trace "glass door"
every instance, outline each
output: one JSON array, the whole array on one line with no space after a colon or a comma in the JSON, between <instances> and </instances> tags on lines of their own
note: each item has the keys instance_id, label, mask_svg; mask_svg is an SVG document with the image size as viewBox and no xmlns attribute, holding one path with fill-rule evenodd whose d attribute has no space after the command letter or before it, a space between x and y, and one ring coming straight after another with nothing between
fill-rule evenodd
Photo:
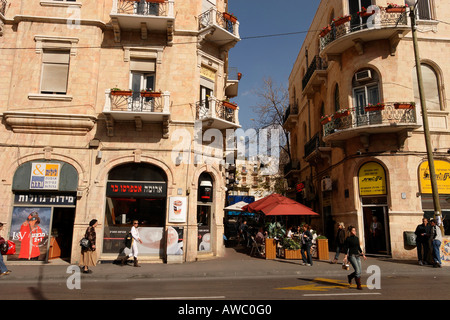
<instances>
[{"instance_id":1,"label":"glass door","mask_svg":"<svg viewBox=\"0 0 450 320\"><path fill-rule=\"evenodd\" d=\"M390 255L389 219L387 213L387 206L364 206L363 209L364 229L364 233L365 247L366 254L381 255Z\"/></svg>"}]
</instances>

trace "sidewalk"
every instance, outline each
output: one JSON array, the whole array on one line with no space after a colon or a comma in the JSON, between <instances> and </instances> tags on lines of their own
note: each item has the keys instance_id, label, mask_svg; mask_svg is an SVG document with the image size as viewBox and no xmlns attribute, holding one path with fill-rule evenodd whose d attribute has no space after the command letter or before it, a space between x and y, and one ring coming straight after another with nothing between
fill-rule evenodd
<instances>
[{"instance_id":1,"label":"sidewalk","mask_svg":"<svg viewBox=\"0 0 450 320\"><path fill-rule=\"evenodd\" d=\"M269 260L249 256L238 248L226 248L224 257L204 261L186 262L181 264L147 263L141 263L141 268L136 268L131 265L122 266L111 263L102 263L92 268L93 274L82 274L83 279L104 280L166 279L181 278L205 278L210 277L214 278L239 277L294 276L300 275L310 277L336 277L346 279L346 275L351 272L352 268L348 271L341 268L343 253L340 261L336 264L331 264L327 261L313 260L313 266L301 266L301 260L287 260L283 259ZM0 281L50 281L65 280L74 272L69 269L70 264L60 265L45 264L33 265L10 265L6 266L13 272L0 278ZM387 258L368 257L366 261L362 260L362 268L364 276L369 265L377 265L383 274L395 275L412 274L418 275L423 274L441 274L447 268L433 268L429 266L419 266L416 261L400 261ZM330 252L330 258L334 257L334 252Z\"/></svg>"}]
</instances>

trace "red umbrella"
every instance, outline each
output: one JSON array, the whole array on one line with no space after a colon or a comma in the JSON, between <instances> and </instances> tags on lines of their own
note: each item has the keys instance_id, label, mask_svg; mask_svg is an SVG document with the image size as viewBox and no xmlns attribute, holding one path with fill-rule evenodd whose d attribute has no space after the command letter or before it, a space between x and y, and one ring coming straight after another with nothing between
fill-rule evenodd
<instances>
[{"instance_id":1,"label":"red umbrella","mask_svg":"<svg viewBox=\"0 0 450 320\"><path fill-rule=\"evenodd\" d=\"M254 202L242 208L244 211L255 212L261 212L268 216L271 215L319 215L310 208L301 204L296 201L280 195L278 194L273 194L264 198Z\"/></svg>"}]
</instances>

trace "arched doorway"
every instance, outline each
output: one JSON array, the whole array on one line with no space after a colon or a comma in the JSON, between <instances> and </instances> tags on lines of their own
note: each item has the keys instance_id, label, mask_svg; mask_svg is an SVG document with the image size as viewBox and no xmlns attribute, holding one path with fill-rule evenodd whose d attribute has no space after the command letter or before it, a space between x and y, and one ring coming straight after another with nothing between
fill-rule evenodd
<instances>
[{"instance_id":1,"label":"arched doorway","mask_svg":"<svg viewBox=\"0 0 450 320\"><path fill-rule=\"evenodd\" d=\"M198 252L212 252L212 247L211 240L214 238L211 236L212 226L212 219L214 212L214 194L213 181L211 176L209 173L203 172L200 176L198 182L197 212L198 240L197 246Z\"/></svg>"},{"instance_id":2,"label":"arched doorway","mask_svg":"<svg viewBox=\"0 0 450 320\"><path fill-rule=\"evenodd\" d=\"M117 256L124 253L124 245L123 240L127 232L131 229L133 220L138 220L140 237L143 243L138 245L139 255L159 257L163 257L165 248L164 233L166 221L167 185L167 176L161 168L150 164L140 163L128 163L113 168L108 175L106 194L103 253Z\"/></svg>"}]
</instances>

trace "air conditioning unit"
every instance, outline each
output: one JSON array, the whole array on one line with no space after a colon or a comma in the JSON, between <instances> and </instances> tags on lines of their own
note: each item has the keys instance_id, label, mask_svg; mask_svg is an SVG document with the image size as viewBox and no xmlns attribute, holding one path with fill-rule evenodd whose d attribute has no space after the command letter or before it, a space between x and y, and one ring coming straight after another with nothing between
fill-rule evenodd
<instances>
[{"instance_id":1,"label":"air conditioning unit","mask_svg":"<svg viewBox=\"0 0 450 320\"><path fill-rule=\"evenodd\" d=\"M327 177L326 177L321 180L321 188L322 192L325 191L331 191L332 189L332 182L331 178Z\"/></svg>"},{"instance_id":2,"label":"air conditioning unit","mask_svg":"<svg viewBox=\"0 0 450 320\"><path fill-rule=\"evenodd\" d=\"M371 80L372 78L371 71L369 70L363 70L365 71L357 72L355 75L355 79L360 82L363 81Z\"/></svg>"}]
</instances>

